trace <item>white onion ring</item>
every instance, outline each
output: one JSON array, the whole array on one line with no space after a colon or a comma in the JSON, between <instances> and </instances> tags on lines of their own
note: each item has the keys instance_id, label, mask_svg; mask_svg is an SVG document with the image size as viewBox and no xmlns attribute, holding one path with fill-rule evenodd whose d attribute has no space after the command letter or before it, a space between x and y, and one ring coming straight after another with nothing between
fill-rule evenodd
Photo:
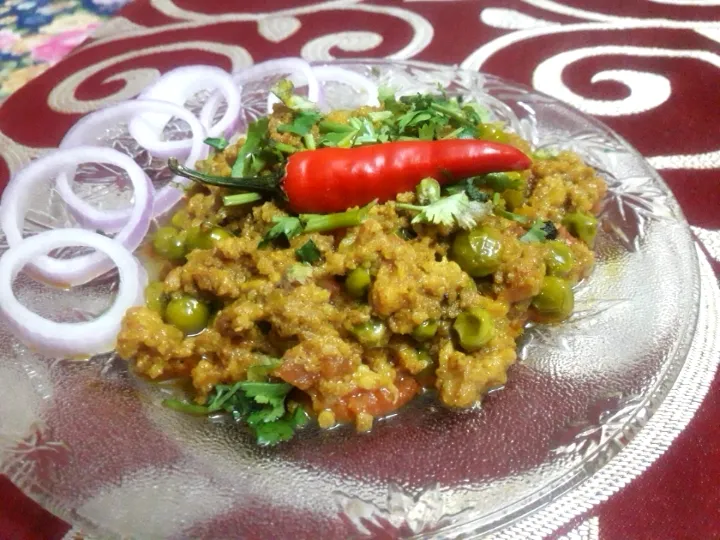
<instances>
[{"instance_id":1,"label":"white onion ring","mask_svg":"<svg viewBox=\"0 0 720 540\"><path fill-rule=\"evenodd\" d=\"M111 239L92 232L80 229L56 229L43 232L27 239L7 251L0 259L0 310L13 334L28 347L42 354L55 357L90 355L107 352L113 349L122 319L127 309L142 302L147 276L141 265L129 251ZM61 323L49 320L31 311L17 300L12 289L15 277L26 264L54 249L74 246L83 246L93 248L100 252L118 268L119 284L116 299L110 308L94 320L75 323Z\"/></svg>"},{"instance_id":2,"label":"white onion ring","mask_svg":"<svg viewBox=\"0 0 720 540\"><path fill-rule=\"evenodd\" d=\"M60 143L60 149L72 148L84 145L96 146L108 128L118 123L131 121L138 113L149 112L160 112L179 118L188 123L192 132L192 144L190 152L185 161L186 166L194 168L197 161L207 156L208 146L204 144L205 130L196 117L189 111L178 105L162 101L148 100L134 100L117 104L91 113L80 119L68 132ZM130 211L124 209L105 212L100 216L92 206L72 191L69 178L74 173L73 169L62 172L58 175L56 185L59 193L77 220L93 228L109 232L117 230L127 221ZM191 181L183 177L174 176L171 181L157 192L154 200L153 217L158 217L166 212L182 199L184 192L175 185L187 186Z\"/></svg>"},{"instance_id":3,"label":"white onion ring","mask_svg":"<svg viewBox=\"0 0 720 540\"><path fill-rule=\"evenodd\" d=\"M56 150L30 163L13 177L5 189L0 204L0 224L10 247L15 248L24 242L23 236L24 220L31 201L40 188L39 184L56 174L58 170L77 167L80 163L93 162L108 163L121 167L128 173L134 188L134 202L123 227L113 241L132 251L138 247L147 233L151 220L153 204L153 186L144 171L129 157L113 149L98 147L78 147L72 149ZM71 286L83 284L112 269L112 261L99 252L68 259L58 259L45 255L34 260L28 268L30 274L50 282Z\"/></svg>"},{"instance_id":4,"label":"white onion ring","mask_svg":"<svg viewBox=\"0 0 720 540\"><path fill-rule=\"evenodd\" d=\"M366 106L379 106L378 95L378 85L366 77L356 72L334 66L314 66L313 71L319 82L340 82L352 87L357 91L363 92L367 94Z\"/></svg>"},{"instance_id":5,"label":"white onion ring","mask_svg":"<svg viewBox=\"0 0 720 540\"><path fill-rule=\"evenodd\" d=\"M216 123L212 123L220 102L216 100L214 107L203 107L199 118L209 137L230 137L235 132L240 114L241 102L240 92L229 73L217 67L211 66L197 65L178 68L168 72L139 95L138 99L149 99L169 102L181 106L196 93L204 89L213 90L217 89L227 102L227 109L222 118ZM172 157L181 158L187 156L192 146L192 140L166 141L161 139L162 133L173 115L154 113L144 113L132 119L128 126L128 130L141 146L156 156L165 158Z\"/></svg>"}]
</instances>

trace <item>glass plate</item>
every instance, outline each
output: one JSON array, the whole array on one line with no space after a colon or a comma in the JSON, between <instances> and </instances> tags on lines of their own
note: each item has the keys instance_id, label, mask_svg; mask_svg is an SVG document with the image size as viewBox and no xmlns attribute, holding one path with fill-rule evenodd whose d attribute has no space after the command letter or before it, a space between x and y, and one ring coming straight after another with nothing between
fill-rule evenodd
<instances>
[{"instance_id":1,"label":"glass plate","mask_svg":"<svg viewBox=\"0 0 720 540\"><path fill-rule=\"evenodd\" d=\"M506 387L487 396L481 407L456 413L419 400L392 417L377 422L371 434L359 435L347 426L327 432L308 429L290 443L271 449L256 448L245 431L229 423L190 417L162 408L159 403L168 390L139 381L114 354L78 361L43 359L24 348L0 325L0 470L40 504L90 533L143 538L252 537L327 538L482 535L527 516L597 472L640 430L667 394L686 357L695 326L699 301L698 263L689 230L678 205L663 181L635 150L603 124L550 97L493 77L436 65L407 62L360 61L334 63L406 92L436 90L438 82L451 94L472 95L538 148L568 148L577 152L606 178L611 187L602 212L604 226L597 241L598 263L592 277L578 288L575 315L560 327L530 327L520 345L520 361L511 368ZM19 276L15 289L20 299L43 315L64 320L90 318L108 306L116 283L113 275L67 292L49 288ZM37 197L26 226L28 233L73 223L48 182L48 189ZM128 195L89 172L98 182L84 187L99 205L114 205ZM264 113L269 80L243 90L249 118ZM332 106L353 106L361 97L352 89L330 84L325 93ZM121 126L103 142L136 153L132 141Z\"/></svg>"}]
</instances>

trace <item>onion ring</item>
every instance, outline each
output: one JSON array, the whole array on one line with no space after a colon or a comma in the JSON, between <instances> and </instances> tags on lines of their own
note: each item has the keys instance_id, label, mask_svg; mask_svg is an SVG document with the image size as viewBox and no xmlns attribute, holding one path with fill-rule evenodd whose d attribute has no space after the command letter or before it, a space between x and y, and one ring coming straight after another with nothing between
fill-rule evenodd
<instances>
[{"instance_id":1,"label":"onion ring","mask_svg":"<svg viewBox=\"0 0 720 540\"><path fill-rule=\"evenodd\" d=\"M122 319L127 309L142 302L147 276L141 265L129 251L111 239L84 229L57 229L44 232L29 238L7 251L0 259L0 310L14 335L27 346L40 353L55 357L64 356L91 355L113 350ZM27 263L54 249L73 246L83 246L93 248L99 251L118 268L119 284L117 295L111 307L94 320L75 323L62 323L49 320L31 311L17 300L12 288L15 277Z\"/></svg>"},{"instance_id":2,"label":"onion ring","mask_svg":"<svg viewBox=\"0 0 720 540\"><path fill-rule=\"evenodd\" d=\"M204 89L218 90L227 103L227 109L221 119L216 124L212 123L218 107L203 108L200 115L200 120L209 137L231 136L237 128L241 105L241 95L230 74L220 68L212 66L197 65L177 68L168 72L139 95L137 99L144 100L149 99L170 102L182 107L191 96ZM144 113L132 119L128 126L128 130L138 143L152 154L159 157L185 157L191 150L193 140L171 141L160 140L167 123L172 119L172 114Z\"/></svg>"},{"instance_id":3,"label":"onion ring","mask_svg":"<svg viewBox=\"0 0 720 540\"><path fill-rule=\"evenodd\" d=\"M86 145L97 146L97 142L105 133L108 127L118 123L131 121L138 113L149 112L165 113L179 118L188 123L193 134L191 150L185 161L186 166L194 167L197 160L207 157L208 147L204 144L205 130L197 118L189 111L178 105L162 101L148 100L134 100L117 104L91 113L82 118L70 129L58 146L63 149ZM106 232L112 232L122 227L130 214L129 210L118 210L98 215L93 207L72 191L69 178L75 171L66 169L58 175L56 185L59 193L78 221ZM158 217L166 212L182 199L184 192L175 186L186 186L191 181L179 176L174 176L171 181L157 192L154 200L153 217Z\"/></svg>"},{"instance_id":4,"label":"onion ring","mask_svg":"<svg viewBox=\"0 0 720 540\"><path fill-rule=\"evenodd\" d=\"M373 82L368 78L356 72L346 69L333 66L314 66L313 71L319 82L338 82L346 84L356 90L367 94L366 106L379 106L378 95L378 85Z\"/></svg>"},{"instance_id":5,"label":"onion ring","mask_svg":"<svg viewBox=\"0 0 720 540\"><path fill-rule=\"evenodd\" d=\"M73 149L56 150L30 163L13 177L5 189L0 204L0 225L11 248L19 246L23 241L24 220L31 200L41 182L53 176L59 170L77 167L80 163L93 162L109 163L121 167L128 173L134 188L134 203L123 226L114 239L116 243L132 251L140 245L149 228L153 205L153 186L144 171L129 157L111 148L95 147L78 147ZM47 281L72 286L85 283L106 272L112 268L112 262L99 252L68 259L58 259L45 255L34 260L28 269L31 274Z\"/></svg>"}]
</instances>

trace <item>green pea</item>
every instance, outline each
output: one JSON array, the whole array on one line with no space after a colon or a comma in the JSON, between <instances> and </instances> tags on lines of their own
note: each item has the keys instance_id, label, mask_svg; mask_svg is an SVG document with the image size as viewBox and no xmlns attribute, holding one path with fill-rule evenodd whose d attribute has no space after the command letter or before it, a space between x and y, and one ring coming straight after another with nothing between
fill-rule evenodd
<instances>
[{"instance_id":1,"label":"green pea","mask_svg":"<svg viewBox=\"0 0 720 540\"><path fill-rule=\"evenodd\" d=\"M388 339L388 331L386 325L381 321L376 319L372 319L366 322L357 324L352 327L352 332L360 343L368 347L377 347L386 344Z\"/></svg>"},{"instance_id":2,"label":"green pea","mask_svg":"<svg viewBox=\"0 0 720 540\"><path fill-rule=\"evenodd\" d=\"M552 276L548 276L543 279L539 294L533 298L532 304L539 314L545 319L549 321L560 321L566 319L571 313L574 307L574 294L571 286L569 282L558 277Z\"/></svg>"},{"instance_id":3,"label":"green pea","mask_svg":"<svg viewBox=\"0 0 720 540\"><path fill-rule=\"evenodd\" d=\"M424 205L433 203L439 200L441 196L441 187L438 181L430 177L422 179L416 188L416 193L419 204Z\"/></svg>"},{"instance_id":4,"label":"green pea","mask_svg":"<svg viewBox=\"0 0 720 540\"><path fill-rule=\"evenodd\" d=\"M500 267L503 243L501 234L495 229L483 226L469 231L462 231L456 235L451 248L450 257L466 272L473 277L484 277L496 271Z\"/></svg>"},{"instance_id":5,"label":"green pea","mask_svg":"<svg viewBox=\"0 0 720 540\"><path fill-rule=\"evenodd\" d=\"M425 381L434 375L437 368L437 364L428 351L424 350L418 350L417 352L419 360L423 363L425 367L415 374L415 377L420 380L423 385L425 384L422 381Z\"/></svg>"},{"instance_id":6,"label":"green pea","mask_svg":"<svg viewBox=\"0 0 720 540\"><path fill-rule=\"evenodd\" d=\"M216 242L234 236L226 230L220 227L214 227L208 231L203 229L202 227L191 227L187 232L187 242L188 252L197 249L212 249Z\"/></svg>"},{"instance_id":7,"label":"green pea","mask_svg":"<svg viewBox=\"0 0 720 540\"><path fill-rule=\"evenodd\" d=\"M433 338L436 334L438 329L438 324L436 320L432 319L427 319L415 327L412 333L412 335L416 340L421 341L426 341Z\"/></svg>"},{"instance_id":8,"label":"green pea","mask_svg":"<svg viewBox=\"0 0 720 540\"><path fill-rule=\"evenodd\" d=\"M457 334L461 347L468 351L474 351L486 345L492 338L495 332L494 322L492 317L488 311L480 307L476 307L461 313L456 319L453 325L453 328Z\"/></svg>"},{"instance_id":9,"label":"green pea","mask_svg":"<svg viewBox=\"0 0 720 540\"><path fill-rule=\"evenodd\" d=\"M568 245L563 242L555 240L546 242L548 250L545 259L547 274L549 275L561 277L567 276L573 267L574 258Z\"/></svg>"},{"instance_id":10,"label":"green pea","mask_svg":"<svg viewBox=\"0 0 720 540\"><path fill-rule=\"evenodd\" d=\"M417 351L418 359L422 362L427 366L432 366L434 363L432 357L428 351L423 349L418 349Z\"/></svg>"},{"instance_id":11,"label":"green pea","mask_svg":"<svg viewBox=\"0 0 720 540\"><path fill-rule=\"evenodd\" d=\"M158 313L163 316L168 302L168 297L164 290L164 283L155 281L148 284L145 289L145 303L148 308Z\"/></svg>"},{"instance_id":12,"label":"green pea","mask_svg":"<svg viewBox=\"0 0 720 540\"><path fill-rule=\"evenodd\" d=\"M192 335L201 332L208 324L210 317L210 310L208 305L193 297L188 295L183 295L171 300L167 305L165 312L165 321L179 329L187 335Z\"/></svg>"},{"instance_id":13,"label":"green pea","mask_svg":"<svg viewBox=\"0 0 720 540\"><path fill-rule=\"evenodd\" d=\"M597 231L598 223L596 218L592 215L580 212L573 212L565 215L562 221L563 224L572 235L586 243L589 247L593 247Z\"/></svg>"},{"instance_id":14,"label":"green pea","mask_svg":"<svg viewBox=\"0 0 720 540\"><path fill-rule=\"evenodd\" d=\"M166 259L173 261L177 261L183 259L186 253L185 238L184 234L173 227L160 227L153 237L153 248L156 254Z\"/></svg>"},{"instance_id":15,"label":"green pea","mask_svg":"<svg viewBox=\"0 0 720 540\"><path fill-rule=\"evenodd\" d=\"M364 297L368 290L371 283L371 276L369 270L360 267L351 271L348 275L345 281L345 287L348 294L355 298L360 298Z\"/></svg>"}]
</instances>

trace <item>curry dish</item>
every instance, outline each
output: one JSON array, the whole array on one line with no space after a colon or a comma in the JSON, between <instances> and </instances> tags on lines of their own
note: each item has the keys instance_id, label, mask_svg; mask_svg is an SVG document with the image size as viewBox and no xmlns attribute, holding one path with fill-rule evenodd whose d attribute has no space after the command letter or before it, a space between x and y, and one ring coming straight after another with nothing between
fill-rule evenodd
<instances>
[{"instance_id":1,"label":"curry dish","mask_svg":"<svg viewBox=\"0 0 720 540\"><path fill-rule=\"evenodd\" d=\"M161 264L158 280L147 287L147 304L127 311L117 343L118 354L131 361L136 372L153 380L186 379L193 383L190 401L170 400L177 409L200 413L229 410L228 394L243 389L254 399L258 389L241 383L269 384L284 388L282 407L264 419L271 423L289 415L310 414L323 429L350 422L360 431L368 431L376 419L398 409L422 392L435 391L442 405L463 409L478 403L488 390L502 386L516 357L516 341L529 321L553 324L568 318L573 308L573 287L592 272L597 212L606 190L605 182L574 153L532 152L528 142L490 122L478 120L474 138L510 146L531 157L530 167L519 171L496 171L450 182L426 177L412 190L398 193L396 198L347 209L314 228L310 221L327 216L295 214L284 200L198 181L169 222L155 233L148 247ZM247 162L242 172L261 176L283 170L283 155L322 151L323 142L351 153L353 142L343 143L342 136L367 120L375 130L422 105L416 101L391 99L376 107L314 115L298 128L306 110L279 103L261 126L263 144L271 148L275 158ZM216 148L208 158L197 163L197 178L231 178L240 155L248 156L249 131L234 143L207 141ZM428 206L450 206L461 199L476 208L470 224L456 211L452 220L427 211ZM440 120L430 138L451 140L464 125ZM365 149L392 144L381 139ZM426 139L421 120L413 127Z\"/></svg>"}]
</instances>

